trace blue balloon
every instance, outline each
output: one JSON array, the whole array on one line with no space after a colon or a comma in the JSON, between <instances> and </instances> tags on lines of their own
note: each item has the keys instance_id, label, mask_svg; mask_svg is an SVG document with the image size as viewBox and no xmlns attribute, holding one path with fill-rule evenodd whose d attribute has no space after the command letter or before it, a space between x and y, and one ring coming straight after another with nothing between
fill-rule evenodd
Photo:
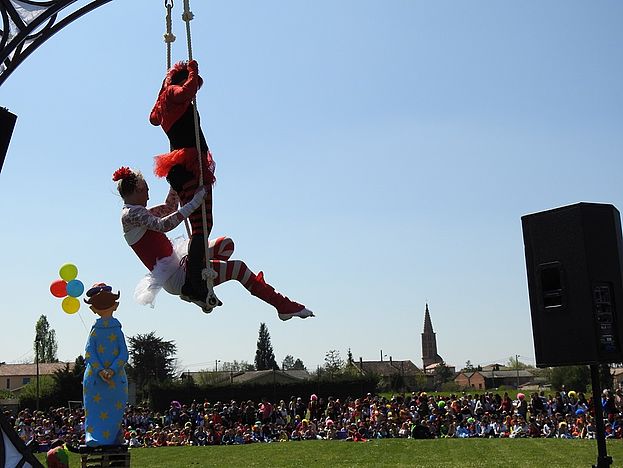
<instances>
[{"instance_id":1,"label":"blue balloon","mask_svg":"<svg viewBox=\"0 0 623 468\"><path fill-rule=\"evenodd\" d=\"M579 408L576 411L576 415L578 415L578 416L583 414L586 412L583 409Z\"/></svg>"},{"instance_id":2,"label":"blue balloon","mask_svg":"<svg viewBox=\"0 0 623 468\"><path fill-rule=\"evenodd\" d=\"M79 280L75 279L68 282L66 287L67 291L67 294L72 297L79 297L84 291L84 286L82 282Z\"/></svg>"}]
</instances>

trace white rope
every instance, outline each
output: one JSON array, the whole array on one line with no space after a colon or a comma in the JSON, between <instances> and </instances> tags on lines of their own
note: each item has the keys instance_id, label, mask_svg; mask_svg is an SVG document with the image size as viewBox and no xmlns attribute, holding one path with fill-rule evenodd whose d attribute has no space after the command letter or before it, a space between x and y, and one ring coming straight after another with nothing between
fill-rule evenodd
<instances>
[{"instance_id":1,"label":"white rope","mask_svg":"<svg viewBox=\"0 0 623 468\"><path fill-rule=\"evenodd\" d=\"M207 223L207 216L205 202L202 202L201 208L202 212L202 220L204 236L203 235L206 266L202 273L202 277L206 282L208 293L207 292L206 305L210 309L218 305L219 301L214 292L214 286L213 281L216 277L216 273L209 265L209 245ZM195 96L192 101L194 114L195 141L199 162L200 175L199 180L199 187L203 186L203 177L204 171L202 157L199 121L197 105ZM190 10L189 0L184 0L184 11L182 15L182 19L186 25L186 31L188 54L188 61L193 60L190 21L194 19L194 15Z\"/></svg>"},{"instance_id":2,"label":"white rope","mask_svg":"<svg viewBox=\"0 0 623 468\"><path fill-rule=\"evenodd\" d=\"M173 7L173 0L165 0L165 7L167 11L166 18L166 31L163 37L166 44L167 52L167 72L171 67L171 45L176 39L175 35L172 32L172 19L171 14Z\"/></svg>"}]
</instances>

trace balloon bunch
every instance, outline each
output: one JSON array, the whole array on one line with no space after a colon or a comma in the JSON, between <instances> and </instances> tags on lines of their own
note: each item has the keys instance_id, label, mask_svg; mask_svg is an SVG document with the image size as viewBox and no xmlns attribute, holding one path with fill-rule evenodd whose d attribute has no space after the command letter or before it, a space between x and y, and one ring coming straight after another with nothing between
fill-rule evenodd
<instances>
[{"instance_id":1,"label":"balloon bunch","mask_svg":"<svg viewBox=\"0 0 623 468\"><path fill-rule=\"evenodd\" d=\"M77 267L72 264L68 263L63 265L62 265L59 271L60 279L53 281L50 286L50 290L53 296L60 298L64 298L62 302L62 310L68 314L74 314L80 309L80 302L77 298L84 292L84 286L82 282L77 279L78 271Z\"/></svg>"}]
</instances>

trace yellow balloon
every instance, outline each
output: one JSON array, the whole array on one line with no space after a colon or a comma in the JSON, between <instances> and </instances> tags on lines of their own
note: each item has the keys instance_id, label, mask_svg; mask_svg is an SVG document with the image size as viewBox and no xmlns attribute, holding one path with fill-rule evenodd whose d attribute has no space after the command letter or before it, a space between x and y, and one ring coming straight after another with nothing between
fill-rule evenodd
<instances>
[{"instance_id":1,"label":"yellow balloon","mask_svg":"<svg viewBox=\"0 0 623 468\"><path fill-rule=\"evenodd\" d=\"M62 265L59 271L59 274L62 279L68 282L76 278L78 273L78 269L77 268L74 264L68 263L63 265Z\"/></svg>"},{"instance_id":2,"label":"yellow balloon","mask_svg":"<svg viewBox=\"0 0 623 468\"><path fill-rule=\"evenodd\" d=\"M62 310L68 314L73 314L77 312L79 310L80 306L80 302L77 298L69 296L65 298L64 298L62 302Z\"/></svg>"}]
</instances>

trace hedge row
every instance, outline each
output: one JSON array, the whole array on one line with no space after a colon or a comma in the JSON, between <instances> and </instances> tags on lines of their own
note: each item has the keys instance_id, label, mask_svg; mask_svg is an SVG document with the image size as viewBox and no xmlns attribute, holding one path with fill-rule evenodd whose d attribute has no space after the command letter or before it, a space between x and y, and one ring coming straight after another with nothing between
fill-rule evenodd
<instances>
[{"instance_id":1,"label":"hedge row","mask_svg":"<svg viewBox=\"0 0 623 468\"><path fill-rule=\"evenodd\" d=\"M330 381L316 380L303 381L299 383L243 385L238 384L230 385L197 385L192 380L152 385L149 390L151 408L157 411L166 411L170 406L171 401L176 400L183 404L190 404L194 401L199 402L208 401L212 403L219 401L223 402L251 400L257 402L265 398L272 402L277 402L281 400L289 401L291 397L301 397L307 401L312 393L321 398L331 397L343 399L350 397L357 397L370 393L376 393L378 380L374 378L355 378L347 380Z\"/></svg>"}]
</instances>

